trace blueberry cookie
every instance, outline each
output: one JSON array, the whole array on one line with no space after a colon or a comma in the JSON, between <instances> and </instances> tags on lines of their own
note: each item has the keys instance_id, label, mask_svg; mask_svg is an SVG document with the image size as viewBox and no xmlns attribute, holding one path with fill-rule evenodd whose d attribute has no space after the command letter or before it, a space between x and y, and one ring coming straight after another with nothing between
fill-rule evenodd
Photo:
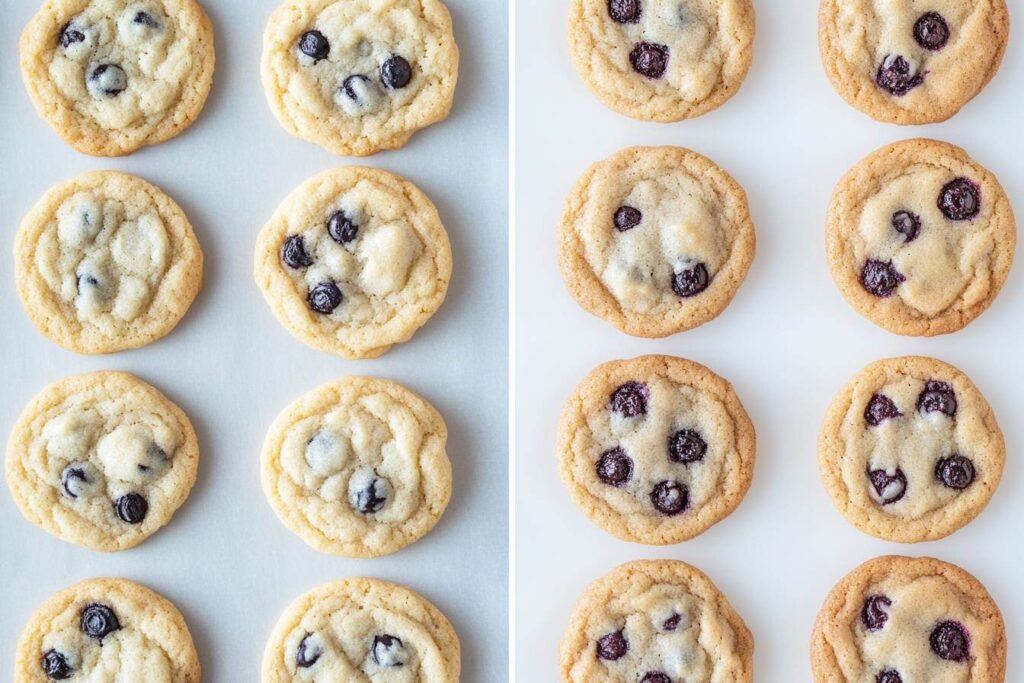
<instances>
[{"instance_id":1,"label":"blueberry cookie","mask_svg":"<svg viewBox=\"0 0 1024 683\"><path fill-rule=\"evenodd\" d=\"M994 301L1006 279L1015 253L1016 229L1013 212L1005 193L993 174L976 163L960 148L934 140L918 139L895 143L878 150L851 169L834 190L827 220L827 252L832 275L844 297L858 313L891 332L904 335L931 336L958 331L979 316Z\"/></svg>"},{"instance_id":2,"label":"blueberry cookie","mask_svg":"<svg viewBox=\"0 0 1024 683\"><path fill-rule=\"evenodd\" d=\"M822 478L838 510L857 528L876 537L897 542L929 541L945 537L973 520L988 503L1001 479L1005 456L1004 438L990 406L970 379L951 365L925 357L903 357L879 361L862 370L835 399L824 422L819 443L819 461Z\"/></svg>"},{"instance_id":3,"label":"blueberry cookie","mask_svg":"<svg viewBox=\"0 0 1024 683\"><path fill-rule=\"evenodd\" d=\"M629 335L645 337L662 337L696 327L715 318L730 302L743 281L753 259L756 239L744 191L725 171L706 158L690 150L674 147L638 147L626 149L590 167L578 182L566 202L559 233L559 265L569 291L585 310L604 319Z\"/></svg>"},{"instance_id":4,"label":"blueberry cookie","mask_svg":"<svg viewBox=\"0 0 1024 683\"><path fill-rule=\"evenodd\" d=\"M445 5L438 0L296 0L284 3L269 19L264 37L262 76L265 93L273 113L288 132L340 155L366 156L381 150L402 148L416 131L446 118L451 107L458 74L459 52L453 36L451 18Z\"/></svg>"},{"instance_id":5,"label":"blueberry cookie","mask_svg":"<svg viewBox=\"0 0 1024 683\"><path fill-rule=\"evenodd\" d=\"M453 627L439 610L419 595L405 587L372 579L352 578L325 585L304 594L289 606L278 622L264 650L262 683L290 683L294 681L393 681L403 683L458 683L460 674L460 643Z\"/></svg>"},{"instance_id":6,"label":"blueberry cookie","mask_svg":"<svg viewBox=\"0 0 1024 683\"><path fill-rule=\"evenodd\" d=\"M103 171L86 174L52 188L24 218L15 242L15 273L19 295L32 322L44 335L66 348L80 353L108 353L145 346L169 333L183 317L203 284L203 255L188 220L181 208L158 188L138 178L120 172Z\"/></svg>"},{"instance_id":7,"label":"blueberry cookie","mask_svg":"<svg viewBox=\"0 0 1024 683\"><path fill-rule=\"evenodd\" d=\"M38 114L67 142L82 153L101 156L118 156L173 138L192 124L203 108L212 83L215 61L212 24L196 0L47 0L23 32L20 45L22 77Z\"/></svg>"},{"instance_id":8,"label":"blueberry cookie","mask_svg":"<svg viewBox=\"0 0 1024 683\"><path fill-rule=\"evenodd\" d=\"M694 567L679 561L662 560L629 562L620 566L588 587L580 597L561 645L560 669L562 683L709 683L713 682L750 683L753 679L753 637L742 619L708 577Z\"/></svg>"},{"instance_id":9,"label":"blueberry cookie","mask_svg":"<svg viewBox=\"0 0 1024 683\"><path fill-rule=\"evenodd\" d=\"M661 122L671 122L696 117L717 108L736 93L745 78L752 60L756 16L751 0L572 0L568 27L570 48L578 72L589 88L608 108L637 119Z\"/></svg>"},{"instance_id":10,"label":"blueberry cookie","mask_svg":"<svg viewBox=\"0 0 1024 683\"><path fill-rule=\"evenodd\" d=\"M136 546L167 523L188 496L196 478L199 450L195 432L186 415L156 389L127 373L98 372L67 378L42 390L23 411L9 439L5 474L14 499L26 519L64 541L101 551L122 550Z\"/></svg>"},{"instance_id":11,"label":"blueberry cookie","mask_svg":"<svg viewBox=\"0 0 1024 683\"><path fill-rule=\"evenodd\" d=\"M811 658L815 683L916 683L1002 683L1005 677L1006 639L1002 614L980 581L959 567L935 559L888 556L867 561L841 580L832 590L818 616L812 640Z\"/></svg>"},{"instance_id":12,"label":"blueberry cookie","mask_svg":"<svg viewBox=\"0 0 1024 683\"><path fill-rule=\"evenodd\" d=\"M255 279L278 320L295 336L313 348L353 359L379 357L397 343L406 342L436 311L445 299L452 269L452 254L447 234L433 203L409 181L381 170L358 167L341 167L322 173L303 184L285 199L258 237L255 256Z\"/></svg>"},{"instance_id":13,"label":"blueberry cookie","mask_svg":"<svg viewBox=\"0 0 1024 683\"><path fill-rule=\"evenodd\" d=\"M144 681L148 683L199 683L201 676L200 664L187 626L182 616L172 603L150 589L128 580L115 578L97 578L80 582L51 596L34 614L22 634L17 646L15 683L42 683L59 680L80 681Z\"/></svg>"},{"instance_id":14,"label":"blueberry cookie","mask_svg":"<svg viewBox=\"0 0 1024 683\"><path fill-rule=\"evenodd\" d=\"M883 122L918 125L943 121L953 116L988 84L1000 66L1009 35L1009 18L1005 0L931 0L927 2L904 2L868 0L821 0L819 15L819 47L825 70L836 91L852 106L875 119Z\"/></svg>"},{"instance_id":15,"label":"blueberry cookie","mask_svg":"<svg viewBox=\"0 0 1024 683\"><path fill-rule=\"evenodd\" d=\"M564 408L559 425L558 448L561 476L574 501L594 523L623 540L656 545L674 544L696 536L730 514L739 504L752 482L756 443L753 425L730 384L705 367L688 360L666 356L644 356L630 360L609 362L596 368L580 383Z\"/></svg>"},{"instance_id":16,"label":"blueberry cookie","mask_svg":"<svg viewBox=\"0 0 1024 683\"><path fill-rule=\"evenodd\" d=\"M262 451L262 483L265 494L282 522L311 546L321 551L349 557L374 557L392 553L418 540L433 528L445 510L451 494L451 466L446 453L447 428L441 416L425 401L397 383L365 377L348 377L308 392L286 408L270 427Z\"/></svg>"}]
</instances>

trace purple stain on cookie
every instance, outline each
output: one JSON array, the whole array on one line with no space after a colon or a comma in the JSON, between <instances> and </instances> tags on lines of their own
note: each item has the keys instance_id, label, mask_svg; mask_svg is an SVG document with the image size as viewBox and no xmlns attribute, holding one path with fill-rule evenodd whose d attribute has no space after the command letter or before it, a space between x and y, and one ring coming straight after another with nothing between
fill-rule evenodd
<instances>
[{"instance_id":1,"label":"purple stain on cookie","mask_svg":"<svg viewBox=\"0 0 1024 683\"><path fill-rule=\"evenodd\" d=\"M887 621L889 616L886 610L892 605L892 600L883 595L871 595L865 601L861 613L861 618L864 625L869 631L878 631L882 629Z\"/></svg>"},{"instance_id":2,"label":"purple stain on cookie","mask_svg":"<svg viewBox=\"0 0 1024 683\"><path fill-rule=\"evenodd\" d=\"M621 630L604 635L598 640L596 647L596 654L599 659L607 661L616 661L624 656L628 650L628 643L622 630Z\"/></svg>"},{"instance_id":3,"label":"purple stain on cookie","mask_svg":"<svg viewBox=\"0 0 1024 683\"><path fill-rule=\"evenodd\" d=\"M919 216L909 211L901 210L894 213L891 220L891 225L896 232L902 235L906 243L912 242L919 236L921 228L921 220Z\"/></svg>"},{"instance_id":4,"label":"purple stain on cookie","mask_svg":"<svg viewBox=\"0 0 1024 683\"><path fill-rule=\"evenodd\" d=\"M641 0L609 0L608 5L609 16L617 23L622 24L629 24L638 23L642 14L642 7Z\"/></svg>"},{"instance_id":5,"label":"purple stain on cookie","mask_svg":"<svg viewBox=\"0 0 1024 683\"><path fill-rule=\"evenodd\" d=\"M886 262L870 259L865 262L860 275L860 283L867 292L879 298L889 298L906 278L898 272L891 261Z\"/></svg>"},{"instance_id":6,"label":"purple stain on cookie","mask_svg":"<svg viewBox=\"0 0 1024 683\"><path fill-rule=\"evenodd\" d=\"M958 405L954 390L951 385L945 382L933 381L928 381L920 395L917 402L917 408L920 413L925 414L935 412L939 412L951 418L956 415Z\"/></svg>"},{"instance_id":7,"label":"purple stain on cookie","mask_svg":"<svg viewBox=\"0 0 1024 683\"><path fill-rule=\"evenodd\" d=\"M961 663L967 662L970 657L970 637L968 631L961 623L950 620L939 623L931 633L929 640L932 651L943 660Z\"/></svg>"},{"instance_id":8,"label":"purple stain on cookie","mask_svg":"<svg viewBox=\"0 0 1024 683\"><path fill-rule=\"evenodd\" d=\"M884 421L890 419L894 419L902 416L898 409L892 400L883 394L875 394L871 398L866 406L864 416L866 423L870 426L878 426Z\"/></svg>"},{"instance_id":9,"label":"purple stain on cookie","mask_svg":"<svg viewBox=\"0 0 1024 683\"><path fill-rule=\"evenodd\" d=\"M661 481L655 485L650 495L651 503L657 511L666 516L676 516L686 511L689 503L689 492L686 486L676 481Z\"/></svg>"},{"instance_id":10,"label":"purple stain on cookie","mask_svg":"<svg viewBox=\"0 0 1024 683\"><path fill-rule=\"evenodd\" d=\"M707 443L696 430L685 429L675 432L669 439L668 450L670 459L674 462L686 464L697 462L703 460L708 448Z\"/></svg>"},{"instance_id":11,"label":"purple stain on cookie","mask_svg":"<svg viewBox=\"0 0 1024 683\"><path fill-rule=\"evenodd\" d=\"M981 193L979 185L968 178L960 177L949 182L943 187L938 198L938 206L945 217L952 221L971 220L979 214L981 203Z\"/></svg>"},{"instance_id":12,"label":"purple stain on cookie","mask_svg":"<svg viewBox=\"0 0 1024 683\"><path fill-rule=\"evenodd\" d=\"M631 480L634 467L633 461L620 446L606 451L601 456L596 466L596 472L599 479L605 484L616 487L622 487Z\"/></svg>"},{"instance_id":13,"label":"purple stain on cookie","mask_svg":"<svg viewBox=\"0 0 1024 683\"><path fill-rule=\"evenodd\" d=\"M875 492L877 501L883 506L895 503L904 497L907 487L907 478L901 469L897 467L894 473L890 474L884 469L869 470L867 474L870 483Z\"/></svg>"},{"instance_id":14,"label":"purple stain on cookie","mask_svg":"<svg viewBox=\"0 0 1024 683\"><path fill-rule=\"evenodd\" d=\"M971 460L959 454L955 454L941 459L936 463L935 476L944 486L956 490L963 490L967 488L974 482L976 474L974 466Z\"/></svg>"},{"instance_id":15,"label":"purple stain on cookie","mask_svg":"<svg viewBox=\"0 0 1024 683\"><path fill-rule=\"evenodd\" d=\"M614 215L614 222L616 229L620 232L625 232L639 225L642 219L642 212L633 207L624 205L618 208Z\"/></svg>"},{"instance_id":16,"label":"purple stain on cookie","mask_svg":"<svg viewBox=\"0 0 1024 683\"><path fill-rule=\"evenodd\" d=\"M950 36L950 29L943 16L937 12L931 11L922 15L916 22L914 26L914 36L917 43L923 48L933 51L939 50L945 46Z\"/></svg>"},{"instance_id":17,"label":"purple stain on cookie","mask_svg":"<svg viewBox=\"0 0 1024 683\"><path fill-rule=\"evenodd\" d=\"M904 96L916 87L923 83L923 75L911 73L911 67L905 58L899 55L887 55L878 68L876 75L876 84L891 95L898 97Z\"/></svg>"},{"instance_id":18,"label":"purple stain on cookie","mask_svg":"<svg viewBox=\"0 0 1024 683\"><path fill-rule=\"evenodd\" d=\"M644 42L640 42L634 47L629 56L631 65L635 71L645 77L653 80L660 79L666 72L669 60L669 49L666 45Z\"/></svg>"},{"instance_id":19,"label":"purple stain on cookie","mask_svg":"<svg viewBox=\"0 0 1024 683\"><path fill-rule=\"evenodd\" d=\"M643 382L632 381L619 386L612 394L610 400L611 409L624 417L629 418L646 415L648 401L650 394L648 387Z\"/></svg>"}]
</instances>

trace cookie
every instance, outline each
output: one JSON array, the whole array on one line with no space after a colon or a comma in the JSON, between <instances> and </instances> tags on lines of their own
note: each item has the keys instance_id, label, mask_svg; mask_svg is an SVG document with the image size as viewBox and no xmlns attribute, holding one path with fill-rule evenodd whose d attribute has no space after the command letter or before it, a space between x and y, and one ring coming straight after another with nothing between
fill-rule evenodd
<instances>
[{"instance_id":1,"label":"cookie","mask_svg":"<svg viewBox=\"0 0 1024 683\"><path fill-rule=\"evenodd\" d=\"M276 317L294 336L313 348L351 359L373 358L384 354L395 344L407 341L436 311L445 299L452 268L451 249L446 231L432 202L413 183L393 174L372 168L342 167L324 172L306 182L285 199L258 237L255 256L255 279Z\"/></svg>"},{"instance_id":2,"label":"cookie","mask_svg":"<svg viewBox=\"0 0 1024 683\"><path fill-rule=\"evenodd\" d=\"M819 462L822 479L837 508L852 525L869 534L894 542L917 542L941 539L969 523L985 508L1001 479L1005 457L1003 434L988 403L971 380L955 367L928 357L903 357L879 361L862 370L839 394L830 407L819 440Z\"/></svg>"},{"instance_id":3,"label":"cookie","mask_svg":"<svg viewBox=\"0 0 1024 683\"><path fill-rule=\"evenodd\" d=\"M576 185L566 203L559 232L559 266L570 293L585 310L608 321L626 334L644 337L662 337L697 327L717 317L733 298L753 260L756 238L744 191L724 170L696 152L676 147L637 147L625 149L589 168Z\"/></svg>"},{"instance_id":4,"label":"cookie","mask_svg":"<svg viewBox=\"0 0 1024 683\"><path fill-rule=\"evenodd\" d=\"M200 5L193 0L47 0L22 33L20 48L22 78L37 112L66 142L82 153L100 156L122 156L145 146L164 142L188 128L201 112L211 87L215 63L214 39L211 22Z\"/></svg>"},{"instance_id":5,"label":"cookie","mask_svg":"<svg viewBox=\"0 0 1024 683\"><path fill-rule=\"evenodd\" d=\"M264 650L262 683L289 683L300 680L333 681L379 680L427 683L458 683L460 674L460 642L452 626L440 611L421 596L405 587L372 579L352 578L325 585L304 594L289 606L278 622Z\"/></svg>"},{"instance_id":6,"label":"cookie","mask_svg":"<svg viewBox=\"0 0 1024 683\"><path fill-rule=\"evenodd\" d=\"M933 140L913 139L882 147L852 168L835 188L827 218L827 250L832 276L844 297L857 312L885 329L900 335L931 336L954 332L966 326L989 307L1006 281L1016 247L1016 227L1013 212L1004 190L993 174L978 164L958 147Z\"/></svg>"},{"instance_id":7,"label":"cookie","mask_svg":"<svg viewBox=\"0 0 1024 683\"><path fill-rule=\"evenodd\" d=\"M15 242L15 273L19 296L31 320L39 331L68 350L90 354L110 353L144 346L168 334L179 323L203 285L203 255L186 215L176 203L156 187L136 177L111 170L87 173L50 189L23 220Z\"/></svg>"},{"instance_id":8,"label":"cookie","mask_svg":"<svg viewBox=\"0 0 1024 683\"><path fill-rule=\"evenodd\" d=\"M570 49L577 71L588 87L606 106L626 116L647 121L670 122L697 117L719 107L736 93L744 80L752 61L755 26L755 13L751 0L573 0L570 11L569 36Z\"/></svg>"},{"instance_id":9,"label":"cookie","mask_svg":"<svg viewBox=\"0 0 1024 683\"><path fill-rule=\"evenodd\" d=\"M558 453L561 477L575 503L599 527L623 540L654 545L672 544L693 538L730 514L739 505L752 481L756 447L754 427L730 384L699 363L668 356L645 356L629 360L608 362L596 368L580 383L562 411L558 434Z\"/></svg>"},{"instance_id":10,"label":"cookie","mask_svg":"<svg viewBox=\"0 0 1024 683\"><path fill-rule=\"evenodd\" d=\"M447 118L451 108L458 75L459 52L453 34L451 17L445 5L438 0L296 0L282 4L271 16L265 30L261 72L264 89L271 110L288 132L338 155L364 156L404 146L416 131Z\"/></svg>"},{"instance_id":11,"label":"cookie","mask_svg":"<svg viewBox=\"0 0 1024 683\"><path fill-rule=\"evenodd\" d=\"M931 683L1003 683L1005 676L1006 638L1002 614L980 581L960 568L936 559L889 556L867 561L841 580L832 590L818 616L812 639L811 658L815 683L844 683L851 681L886 683L911 683L922 680Z\"/></svg>"},{"instance_id":12,"label":"cookie","mask_svg":"<svg viewBox=\"0 0 1024 683\"><path fill-rule=\"evenodd\" d=\"M45 601L29 621L18 641L15 670L15 683L43 683L56 680L89 681L145 681L149 683L198 683L201 679L201 668L188 628L180 612L166 598L141 585L121 578L96 578L80 582L55 594Z\"/></svg>"},{"instance_id":13,"label":"cookie","mask_svg":"<svg viewBox=\"0 0 1024 683\"><path fill-rule=\"evenodd\" d=\"M268 499L281 521L314 549L348 557L374 557L393 553L421 538L435 526L447 506L451 493L451 467L446 451L447 429L441 415L425 401L395 382L365 377L349 377L321 386L299 398L280 414L269 429L262 451L262 486Z\"/></svg>"},{"instance_id":14,"label":"cookie","mask_svg":"<svg viewBox=\"0 0 1024 683\"><path fill-rule=\"evenodd\" d=\"M742 619L708 577L694 567L680 561L660 560L627 562L590 585L580 597L561 645L560 670L562 683L667 683L698 681L729 681L733 683L750 683L753 679L753 637Z\"/></svg>"},{"instance_id":15,"label":"cookie","mask_svg":"<svg viewBox=\"0 0 1024 683\"><path fill-rule=\"evenodd\" d=\"M938 0L926 3L900 2L877 3L870 0L821 0L819 14L819 47L825 70L834 88L850 105L879 121L907 125L934 123L949 119L986 86L998 70L1005 51L1009 32L1009 18L1005 0Z\"/></svg>"},{"instance_id":16,"label":"cookie","mask_svg":"<svg viewBox=\"0 0 1024 683\"><path fill-rule=\"evenodd\" d=\"M66 378L42 390L21 413L8 442L6 476L14 500L27 520L62 540L98 551L124 550L136 546L166 524L188 496L196 478L199 455L196 433L184 412L154 388L131 375L119 372L98 372Z\"/></svg>"}]
</instances>

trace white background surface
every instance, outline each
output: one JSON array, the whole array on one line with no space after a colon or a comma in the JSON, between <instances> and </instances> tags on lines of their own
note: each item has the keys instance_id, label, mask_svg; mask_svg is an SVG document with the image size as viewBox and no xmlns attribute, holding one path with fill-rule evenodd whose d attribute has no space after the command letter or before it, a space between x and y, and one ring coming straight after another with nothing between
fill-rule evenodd
<instances>
[{"instance_id":1,"label":"white background surface","mask_svg":"<svg viewBox=\"0 0 1024 683\"><path fill-rule=\"evenodd\" d=\"M726 594L755 634L755 680L771 683L810 681L809 640L816 611L835 582L861 562L882 554L933 555L961 565L981 578L1005 613L1010 649L1007 681L1024 681L1024 540L1024 472L1020 458L1022 378L1020 322L1024 315L1024 268L1016 267L995 306L967 329L940 339L898 338L857 316L832 283L824 253L824 216L833 186L850 166L884 143L921 135L958 143L1000 178L1020 216L1024 216L1024 168L1021 164L1024 50L1018 25L1000 74L978 98L947 124L908 129L876 123L846 105L828 84L816 49L816 3L808 0L756 0L758 23L754 65L741 91L721 109L696 120L665 125L632 121L604 108L575 75L566 44L567 1L519 0L517 34L517 488L517 619L518 681L538 683L557 681L557 646L579 592L624 560L676 557L702 567ZM757 428L759 445L755 478L749 495L733 515L693 541L663 549L621 542L592 525L572 503L558 477L554 448L558 413L575 384L598 363L657 351L696 359L733 382ZM696 330L658 341L629 338L576 306L557 272L555 234L565 197L588 164L634 144L677 144L704 153L728 170L747 190L758 234L758 253L746 283L722 317ZM959 366L974 379L993 406L1007 437L1008 460L1004 479L989 508L976 521L942 542L907 546L878 541L855 530L836 512L818 477L815 442L828 403L853 374L872 360L903 354L933 355ZM1024 21L1024 2L1011 2L1017 22Z\"/></svg>"},{"instance_id":2,"label":"white background surface","mask_svg":"<svg viewBox=\"0 0 1024 683\"><path fill-rule=\"evenodd\" d=\"M263 27L278 0L203 0L215 26L218 63L213 92L199 121L179 138L121 159L91 159L70 149L34 114L19 77L17 43L22 28L41 1L11 0L0 11L0 239L4 258L0 264L0 423L3 441L24 404L42 387L69 374L100 369L131 370L164 392L191 416L203 448L198 484L170 525L133 550L106 555L71 546L30 525L19 514L5 485L0 493L0 676L9 681L17 635L35 607L53 592L83 578L106 574L142 581L171 599L185 615L202 659L205 682L258 681L263 646L277 617L296 596L322 583L354 574L402 582L425 595L450 617L462 640L464 681L497 681L505 679L507 653L507 407L506 228L507 224L506 7L499 1L448 0L463 58L456 102L450 120L418 134L405 149L359 161L336 157L285 132L269 112L258 76ZM349 362L311 350L290 336L273 317L252 279L251 267L255 235L285 195L313 174L342 163L374 164L409 177L434 200L451 237L456 267L446 304L413 340L375 361ZM429 400L446 417L454 476L452 503L438 526L420 542L395 555L368 561L347 560L314 552L277 520L259 487L258 454L267 427L278 412L301 393L346 374L369 374L398 380ZM189 314L170 336L145 349L104 357L82 357L62 350L33 330L16 297L9 254L20 218L51 185L85 171L105 167L135 173L155 183L177 200L189 215L206 255L206 285Z\"/></svg>"}]
</instances>

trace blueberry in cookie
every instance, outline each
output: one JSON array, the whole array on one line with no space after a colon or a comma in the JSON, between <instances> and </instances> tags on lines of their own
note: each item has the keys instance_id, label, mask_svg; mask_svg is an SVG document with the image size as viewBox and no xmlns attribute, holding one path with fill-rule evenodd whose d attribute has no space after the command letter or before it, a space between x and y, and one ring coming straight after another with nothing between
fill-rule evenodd
<instances>
[{"instance_id":1,"label":"blueberry in cookie","mask_svg":"<svg viewBox=\"0 0 1024 683\"><path fill-rule=\"evenodd\" d=\"M1006 194L994 175L971 159L961 148L935 140L917 139L894 143L878 150L852 168L835 188L827 218L826 237L829 263L834 279L844 297L860 314L893 333L928 337L958 331L983 313L996 298L1008 275L1016 247L1016 221Z\"/></svg>"},{"instance_id":2,"label":"blueberry in cookie","mask_svg":"<svg viewBox=\"0 0 1024 683\"><path fill-rule=\"evenodd\" d=\"M932 358L903 357L879 361L862 370L835 399L827 415L819 441L819 462L822 478L838 510L859 530L887 540L899 542L931 541L946 536L973 520L987 505L1001 479L1005 457L1004 438L991 408L972 381L957 368Z\"/></svg>"},{"instance_id":3,"label":"blueberry in cookie","mask_svg":"<svg viewBox=\"0 0 1024 683\"><path fill-rule=\"evenodd\" d=\"M730 384L698 363L667 356L645 356L630 360L609 362L596 368L580 383L563 410L558 432L558 452L561 476L574 501L591 520L610 533L625 540L655 545L678 543L699 534L728 515L738 506L752 481L755 453L754 428Z\"/></svg>"},{"instance_id":4,"label":"blueberry in cookie","mask_svg":"<svg viewBox=\"0 0 1024 683\"><path fill-rule=\"evenodd\" d=\"M81 152L101 156L118 156L170 139L189 127L201 112L212 84L215 60L212 24L197 0L46 0L23 32L20 45L22 77L38 114L66 141Z\"/></svg>"}]
</instances>

